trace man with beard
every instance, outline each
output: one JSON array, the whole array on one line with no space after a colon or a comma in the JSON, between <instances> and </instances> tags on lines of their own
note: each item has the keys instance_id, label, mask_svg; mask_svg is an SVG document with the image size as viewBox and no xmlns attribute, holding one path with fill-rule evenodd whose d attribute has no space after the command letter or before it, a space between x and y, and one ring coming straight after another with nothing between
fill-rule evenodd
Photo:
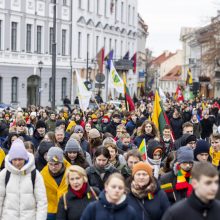
<instances>
[{"instance_id":1,"label":"man with beard","mask_svg":"<svg viewBox=\"0 0 220 220\"><path fill-rule=\"evenodd\" d=\"M36 127L32 138L32 142L34 145L36 151L40 143L43 139L45 135L47 127L46 126L45 122L41 120L39 120L36 125Z\"/></svg>"},{"instance_id":2,"label":"man with beard","mask_svg":"<svg viewBox=\"0 0 220 220\"><path fill-rule=\"evenodd\" d=\"M190 196L192 192L191 177L191 172L193 165L194 158L193 151L190 147L185 146L180 148L177 151L177 161L174 165L173 170L165 174L161 177L161 188L164 189L167 194L169 200L171 204L172 204L184 198L186 198Z\"/></svg>"},{"instance_id":3,"label":"man with beard","mask_svg":"<svg viewBox=\"0 0 220 220\"><path fill-rule=\"evenodd\" d=\"M116 131L117 127L120 123L121 121L121 117L119 113L114 113L112 117L112 121L110 123L106 128L106 132L110 133L114 136L112 137L116 137Z\"/></svg>"},{"instance_id":4,"label":"man with beard","mask_svg":"<svg viewBox=\"0 0 220 220\"><path fill-rule=\"evenodd\" d=\"M192 186L194 190L191 196L188 198L179 202L171 207L163 216L162 220L195 220L193 219L200 220L205 219L210 220L219 219L220 202L215 199L219 186L219 178L217 169L207 162L200 162L195 164L192 170Z\"/></svg>"}]
</instances>

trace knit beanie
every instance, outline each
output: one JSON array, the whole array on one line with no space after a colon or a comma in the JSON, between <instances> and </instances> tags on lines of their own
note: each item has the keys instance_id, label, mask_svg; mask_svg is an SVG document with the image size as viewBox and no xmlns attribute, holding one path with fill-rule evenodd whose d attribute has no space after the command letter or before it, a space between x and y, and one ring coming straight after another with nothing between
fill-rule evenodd
<instances>
[{"instance_id":1,"label":"knit beanie","mask_svg":"<svg viewBox=\"0 0 220 220\"><path fill-rule=\"evenodd\" d=\"M36 129L41 128L45 128L46 130L46 125L44 121L42 120L38 120L40 121L37 121L36 125Z\"/></svg>"},{"instance_id":2,"label":"knit beanie","mask_svg":"<svg viewBox=\"0 0 220 220\"><path fill-rule=\"evenodd\" d=\"M177 162L181 163L186 162L193 162L194 158L193 151L190 147L184 146L182 147L180 147L177 151Z\"/></svg>"},{"instance_id":3,"label":"knit beanie","mask_svg":"<svg viewBox=\"0 0 220 220\"><path fill-rule=\"evenodd\" d=\"M23 160L28 161L28 154L26 149L25 148L23 141L21 139L17 138L18 139L14 140L12 144L8 154L9 156L9 161L12 161L14 159L25 159Z\"/></svg>"},{"instance_id":4,"label":"knit beanie","mask_svg":"<svg viewBox=\"0 0 220 220\"><path fill-rule=\"evenodd\" d=\"M136 173L137 172L141 170L142 170L148 173L149 176L152 176L153 175L153 171L151 165L148 163L140 161L140 162L137 163L133 166L132 171L132 175L133 177Z\"/></svg>"},{"instance_id":5,"label":"knit beanie","mask_svg":"<svg viewBox=\"0 0 220 220\"><path fill-rule=\"evenodd\" d=\"M79 131L83 133L84 131L83 127L79 125L76 125L74 129L74 133L78 133Z\"/></svg>"},{"instance_id":6,"label":"knit beanie","mask_svg":"<svg viewBox=\"0 0 220 220\"><path fill-rule=\"evenodd\" d=\"M58 162L63 163L63 158L64 160L63 154L63 150L61 148L57 147L51 147L48 152L47 154L48 162Z\"/></svg>"},{"instance_id":7,"label":"knit beanie","mask_svg":"<svg viewBox=\"0 0 220 220\"><path fill-rule=\"evenodd\" d=\"M90 130L88 136L90 138L97 138L101 136L99 131L96 129L94 128Z\"/></svg>"},{"instance_id":8,"label":"knit beanie","mask_svg":"<svg viewBox=\"0 0 220 220\"><path fill-rule=\"evenodd\" d=\"M42 156L44 156L45 153L48 152L51 147L54 147L54 144L52 142L46 141L41 141L38 148L38 153Z\"/></svg>"},{"instance_id":9,"label":"knit beanie","mask_svg":"<svg viewBox=\"0 0 220 220\"><path fill-rule=\"evenodd\" d=\"M148 142L147 153L148 157L152 159L153 159L153 154L154 154L156 150L161 150L163 153L163 148L161 144L156 140L151 140Z\"/></svg>"},{"instance_id":10,"label":"knit beanie","mask_svg":"<svg viewBox=\"0 0 220 220\"><path fill-rule=\"evenodd\" d=\"M191 134L184 134L183 138L182 136L181 146L186 146L189 142L193 141L197 141L197 139L195 135Z\"/></svg>"},{"instance_id":11,"label":"knit beanie","mask_svg":"<svg viewBox=\"0 0 220 220\"><path fill-rule=\"evenodd\" d=\"M77 165L71 165L68 169L67 174L67 178L68 178L70 173L75 172L77 173L84 178L84 182L88 182L88 179L87 174L85 170L86 169L84 169L81 167Z\"/></svg>"},{"instance_id":12,"label":"knit beanie","mask_svg":"<svg viewBox=\"0 0 220 220\"><path fill-rule=\"evenodd\" d=\"M65 147L65 152L80 152L82 150L79 144L74 138L70 138L67 143Z\"/></svg>"},{"instance_id":13,"label":"knit beanie","mask_svg":"<svg viewBox=\"0 0 220 220\"><path fill-rule=\"evenodd\" d=\"M194 159L197 160L197 155L203 153L209 153L209 150L210 146L208 142L203 140L198 140L196 146L196 147L194 151Z\"/></svg>"},{"instance_id":14,"label":"knit beanie","mask_svg":"<svg viewBox=\"0 0 220 220\"><path fill-rule=\"evenodd\" d=\"M64 120L57 120L56 123L56 127L59 127L61 125L65 125L66 128L66 121Z\"/></svg>"}]
</instances>

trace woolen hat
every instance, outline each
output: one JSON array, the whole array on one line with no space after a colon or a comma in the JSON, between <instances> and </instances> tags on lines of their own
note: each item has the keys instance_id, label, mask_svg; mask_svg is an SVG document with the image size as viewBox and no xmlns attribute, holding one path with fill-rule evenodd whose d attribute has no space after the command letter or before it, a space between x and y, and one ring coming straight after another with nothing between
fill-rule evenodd
<instances>
[{"instance_id":1,"label":"woolen hat","mask_svg":"<svg viewBox=\"0 0 220 220\"><path fill-rule=\"evenodd\" d=\"M163 148L161 144L156 140L151 140L148 142L147 153L148 157L152 159L153 159L153 154L154 154L156 150L161 150L161 152L163 152Z\"/></svg>"},{"instance_id":2,"label":"woolen hat","mask_svg":"<svg viewBox=\"0 0 220 220\"><path fill-rule=\"evenodd\" d=\"M203 153L209 153L210 145L207 141L203 140L198 140L196 146L195 150L194 151L194 159L197 160L197 155Z\"/></svg>"},{"instance_id":3,"label":"woolen hat","mask_svg":"<svg viewBox=\"0 0 220 220\"><path fill-rule=\"evenodd\" d=\"M61 148L57 147L54 147L50 148L47 154L48 163L49 162L58 162L63 163L64 156L63 155L63 150Z\"/></svg>"},{"instance_id":4,"label":"woolen hat","mask_svg":"<svg viewBox=\"0 0 220 220\"><path fill-rule=\"evenodd\" d=\"M153 175L153 171L151 165L148 163L140 161L140 162L137 163L133 166L132 171L132 175L133 177L136 173L137 172L142 170L148 173L149 176L152 176Z\"/></svg>"},{"instance_id":5,"label":"woolen hat","mask_svg":"<svg viewBox=\"0 0 220 220\"><path fill-rule=\"evenodd\" d=\"M90 130L88 136L90 138L97 138L101 136L99 131L96 129L94 128Z\"/></svg>"},{"instance_id":6,"label":"woolen hat","mask_svg":"<svg viewBox=\"0 0 220 220\"><path fill-rule=\"evenodd\" d=\"M177 151L177 162L181 163L188 162L193 162L194 158L193 151L190 147L184 146L182 147L180 147Z\"/></svg>"},{"instance_id":7,"label":"woolen hat","mask_svg":"<svg viewBox=\"0 0 220 220\"><path fill-rule=\"evenodd\" d=\"M52 142L48 141L41 141L41 142L38 147L38 153L42 156L44 156L45 153L48 152L51 147L54 147L54 144Z\"/></svg>"},{"instance_id":8,"label":"woolen hat","mask_svg":"<svg viewBox=\"0 0 220 220\"><path fill-rule=\"evenodd\" d=\"M21 139L17 138L12 144L8 154L9 156L9 161L12 161L14 159L25 159L23 160L28 161L28 154L26 149L25 148L23 141Z\"/></svg>"},{"instance_id":9,"label":"woolen hat","mask_svg":"<svg viewBox=\"0 0 220 220\"><path fill-rule=\"evenodd\" d=\"M40 121L37 121L36 125L36 129L41 128L45 128L46 130L46 123L42 120L38 120Z\"/></svg>"},{"instance_id":10,"label":"woolen hat","mask_svg":"<svg viewBox=\"0 0 220 220\"><path fill-rule=\"evenodd\" d=\"M195 135L190 135L186 140L185 144L184 145L184 146L188 144L189 142L194 141L195 141L196 143L197 139Z\"/></svg>"},{"instance_id":11,"label":"woolen hat","mask_svg":"<svg viewBox=\"0 0 220 220\"><path fill-rule=\"evenodd\" d=\"M70 138L66 144L65 148L65 152L80 152L82 150L78 142L78 140L77 142L74 138Z\"/></svg>"},{"instance_id":12,"label":"woolen hat","mask_svg":"<svg viewBox=\"0 0 220 220\"><path fill-rule=\"evenodd\" d=\"M78 133L79 131L83 133L84 131L83 127L79 125L76 125L74 129L74 133Z\"/></svg>"}]
</instances>

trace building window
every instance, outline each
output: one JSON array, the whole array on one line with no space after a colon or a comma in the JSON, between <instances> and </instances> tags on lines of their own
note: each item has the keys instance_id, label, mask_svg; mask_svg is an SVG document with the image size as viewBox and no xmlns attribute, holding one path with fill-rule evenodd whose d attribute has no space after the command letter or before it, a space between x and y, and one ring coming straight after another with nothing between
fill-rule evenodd
<instances>
[{"instance_id":1,"label":"building window","mask_svg":"<svg viewBox=\"0 0 220 220\"><path fill-rule=\"evenodd\" d=\"M124 20L124 2L121 2L121 22L125 21Z\"/></svg>"},{"instance_id":2,"label":"building window","mask_svg":"<svg viewBox=\"0 0 220 220\"><path fill-rule=\"evenodd\" d=\"M109 52L112 48L112 39L110 37L109 42Z\"/></svg>"},{"instance_id":3,"label":"building window","mask_svg":"<svg viewBox=\"0 0 220 220\"><path fill-rule=\"evenodd\" d=\"M66 6L67 4L67 0L63 0L63 5Z\"/></svg>"},{"instance_id":4,"label":"building window","mask_svg":"<svg viewBox=\"0 0 220 220\"><path fill-rule=\"evenodd\" d=\"M115 23L117 20L118 12L117 9L118 11L117 4L118 6L118 1L116 0L115 1Z\"/></svg>"},{"instance_id":5,"label":"building window","mask_svg":"<svg viewBox=\"0 0 220 220\"><path fill-rule=\"evenodd\" d=\"M99 45L99 36L96 36L96 55L98 53Z\"/></svg>"},{"instance_id":6,"label":"building window","mask_svg":"<svg viewBox=\"0 0 220 220\"><path fill-rule=\"evenodd\" d=\"M64 78L62 78L62 95L61 93L62 100L66 97L67 93L66 92L67 84L67 80L64 76Z\"/></svg>"},{"instance_id":7,"label":"building window","mask_svg":"<svg viewBox=\"0 0 220 220\"><path fill-rule=\"evenodd\" d=\"M131 10L131 5L129 5L128 8L128 24L130 24Z\"/></svg>"},{"instance_id":8,"label":"building window","mask_svg":"<svg viewBox=\"0 0 220 220\"><path fill-rule=\"evenodd\" d=\"M99 0L97 0L97 4L96 7L97 5L96 10L97 14L99 14L99 4L100 6L99 2L100 4Z\"/></svg>"},{"instance_id":9,"label":"building window","mask_svg":"<svg viewBox=\"0 0 220 220\"><path fill-rule=\"evenodd\" d=\"M90 44L90 34L87 34L87 46L88 58L89 58Z\"/></svg>"},{"instance_id":10,"label":"building window","mask_svg":"<svg viewBox=\"0 0 220 220\"><path fill-rule=\"evenodd\" d=\"M49 35L50 33L49 40L49 53L52 54L52 50L53 36L53 28L50 28L50 32Z\"/></svg>"},{"instance_id":11,"label":"building window","mask_svg":"<svg viewBox=\"0 0 220 220\"><path fill-rule=\"evenodd\" d=\"M107 16L107 0L105 0L104 11L104 15Z\"/></svg>"},{"instance_id":12,"label":"building window","mask_svg":"<svg viewBox=\"0 0 220 220\"><path fill-rule=\"evenodd\" d=\"M66 30L62 30L62 55L65 56L66 54L66 33L67 31Z\"/></svg>"},{"instance_id":13,"label":"building window","mask_svg":"<svg viewBox=\"0 0 220 220\"><path fill-rule=\"evenodd\" d=\"M115 38L115 48L114 51L115 49L114 55L115 53L114 57L116 58L117 48L117 40Z\"/></svg>"},{"instance_id":14,"label":"building window","mask_svg":"<svg viewBox=\"0 0 220 220\"><path fill-rule=\"evenodd\" d=\"M82 0L78 0L78 6L81 10L82 6Z\"/></svg>"},{"instance_id":15,"label":"building window","mask_svg":"<svg viewBox=\"0 0 220 220\"><path fill-rule=\"evenodd\" d=\"M11 37L11 50L13 51L17 51L17 22L12 22Z\"/></svg>"},{"instance_id":16,"label":"building window","mask_svg":"<svg viewBox=\"0 0 220 220\"><path fill-rule=\"evenodd\" d=\"M2 77L0 77L0 104L2 101L2 94L3 90L2 85Z\"/></svg>"},{"instance_id":17,"label":"building window","mask_svg":"<svg viewBox=\"0 0 220 220\"><path fill-rule=\"evenodd\" d=\"M78 32L78 58L81 58L81 32Z\"/></svg>"},{"instance_id":18,"label":"building window","mask_svg":"<svg viewBox=\"0 0 220 220\"><path fill-rule=\"evenodd\" d=\"M90 12L90 1L92 0L87 0L87 11Z\"/></svg>"},{"instance_id":19,"label":"building window","mask_svg":"<svg viewBox=\"0 0 220 220\"><path fill-rule=\"evenodd\" d=\"M27 28L26 32L27 30L26 35L26 52L31 52L31 31L32 25L31 24L27 24Z\"/></svg>"},{"instance_id":20,"label":"building window","mask_svg":"<svg viewBox=\"0 0 220 220\"><path fill-rule=\"evenodd\" d=\"M42 34L42 26L37 26L37 53L40 54L41 52L41 48Z\"/></svg>"},{"instance_id":21,"label":"building window","mask_svg":"<svg viewBox=\"0 0 220 220\"><path fill-rule=\"evenodd\" d=\"M135 14L135 7L133 7L133 11L132 20L132 25L134 25L135 17L134 18Z\"/></svg>"},{"instance_id":22,"label":"building window","mask_svg":"<svg viewBox=\"0 0 220 220\"><path fill-rule=\"evenodd\" d=\"M52 101L52 77L50 77L49 80L49 101Z\"/></svg>"},{"instance_id":23,"label":"building window","mask_svg":"<svg viewBox=\"0 0 220 220\"><path fill-rule=\"evenodd\" d=\"M17 97L18 91L18 78L17 77L13 77L11 83L12 87L11 88L11 101L12 103L16 103L18 101Z\"/></svg>"},{"instance_id":24,"label":"building window","mask_svg":"<svg viewBox=\"0 0 220 220\"><path fill-rule=\"evenodd\" d=\"M121 39L121 48L120 55L122 59L123 53L123 41Z\"/></svg>"},{"instance_id":25,"label":"building window","mask_svg":"<svg viewBox=\"0 0 220 220\"><path fill-rule=\"evenodd\" d=\"M0 51L2 48L2 21L0 19Z\"/></svg>"},{"instance_id":26,"label":"building window","mask_svg":"<svg viewBox=\"0 0 220 220\"><path fill-rule=\"evenodd\" d=\"M104 50L106 50L106 37L104 37Z\"/></svg>"}]
</instances>

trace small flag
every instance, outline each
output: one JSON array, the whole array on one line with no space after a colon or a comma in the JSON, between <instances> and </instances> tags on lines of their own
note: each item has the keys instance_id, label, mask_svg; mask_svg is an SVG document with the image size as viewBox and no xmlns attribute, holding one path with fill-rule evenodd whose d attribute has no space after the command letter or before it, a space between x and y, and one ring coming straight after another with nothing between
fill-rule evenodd
<instances>
[{"instance_id":1,"label":"small flag","mask_svg":"<svg viewBox=\"0 0 220 220\"><path fill-rule=\"evenodd\" d=\"M155 197L154 196L152 193L148 193L148 199L151 200Z\"/></svg>"},{"instance_id":2,"label":"small flag","mask_svg":"<svg viewBox=\"0 0 220 220\"><path fill-rule=\"evenodd\" d=\"M162 188L165 192L169 193L167 192L173 192L174 191L173 188L172 183L169 183L161 185L161 190Z\"/></svg>"},{"instance_id":3,"label":"small flag","mask_svg":"<svg viewBox=\"0 0 220 220\"><path fill-rule=\"evenodd\" d=\"M187 72L186 86L187 85L189 84L190 86L193 82L192 73L190 67Z\"/></svg>"},{"instance_id":4,"label":"small flag","mask_svg":"<svg viewBox=\"0 0 220 220\"><path fill-rule=\"evenodd\" d=\"M87 198L90 199L91 199L91 196L89 191L87 194Z\"/></svg>"},{"instance_id":5,"label":"small flag","mask_svg":"<svg viewBox=\"0 0 220 220\"><path fill-rule=\"evenodd\" d=\"M111 62L113 58L113 52L115 51L111 50L107 55L104 60L107 61L107 66L106 67L109 71L111 67Z\"/></svg>"},{"instance_id":6,"label":"small flag","mask_svg":"<svg viewBox=\"0 0 220 220\"><path fill-rule=\"evenodd\" d=\"M139 147L139 149L138 149L141 154L143 161L147 161L147 156L146 143L145 139L143 139Z\"/></svg>"},{"instance_id":7,"label":"small flag","mask_svg":"<svg viewBox=\"0 0 220 220\"><path fill-rule=\"evenodd\" d=\"M129 60L129 51L127 51L123 58L123 60Z\"/></svg>"},{"instance_id":8,"label":"small flag","mask_svg":"<svg viewBox=\"0 0 220 220\"><path fill-rule=\"evenodd\" d=\"M97 56L96 56L99 69L99 73L103 73L103 69L104 55L104 47L98 52Z\"/></svg>"},{"instance_id":9,"label":"small flag","mask_svg":"<svg viewBox=\"0 0 220 220\"><path fill-rule=\"evenodd\" d=\"M179 85L178 84L176 91L176 99L178 102L182 101L183 102L184 101L184 97L181 89Z\"/></svg>"},{"instance_id":10,"label":"small flag","mask_svg":"<svg viewBox=\"0 0 220 220\"><path fill-rule=\"evenodd\" d=\"M136 69L137 63L136 52L131 59L133 62L133 69L134 75L136 73Z\"/></svg>"}]
</instances>

